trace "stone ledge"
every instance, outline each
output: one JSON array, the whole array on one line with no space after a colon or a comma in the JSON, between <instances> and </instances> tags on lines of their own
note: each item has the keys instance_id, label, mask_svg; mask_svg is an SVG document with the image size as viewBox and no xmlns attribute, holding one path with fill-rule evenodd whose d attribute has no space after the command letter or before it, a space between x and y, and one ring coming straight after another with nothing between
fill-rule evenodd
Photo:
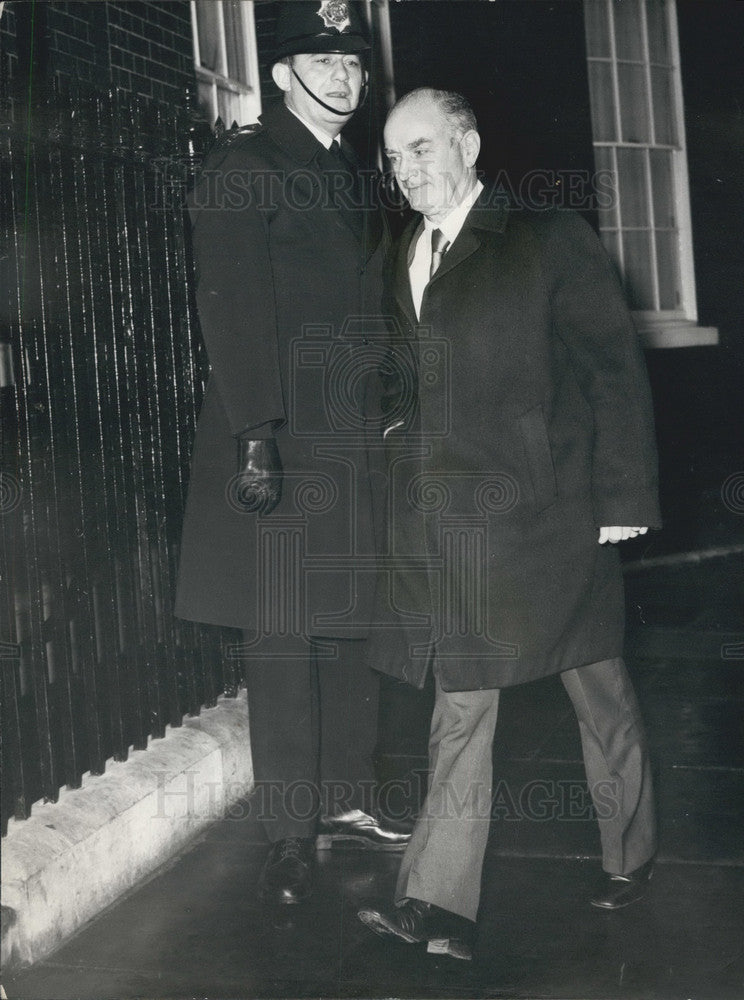
<instances>
[{"instance_id":1,"label":"stone ledge","mask_svg":"<svg viewBox=\"0 0 744 1000\"><path fill-rule=\"evenodd\" d=\"M34 805L30 818L12 822L2 844L2 964L6 971L39 961L122 894L162 865L189 841L250 790L253 780L249 741L246 695L243 690L236 699L222 698L215 708L203 710L199 717L185 719L182 728L169 728L164 739L151 740L147 750L131 752L126 762L109 762L102 776L84 776L82 788L62 792L58 803Z\"/></svg>"}]
</instances>

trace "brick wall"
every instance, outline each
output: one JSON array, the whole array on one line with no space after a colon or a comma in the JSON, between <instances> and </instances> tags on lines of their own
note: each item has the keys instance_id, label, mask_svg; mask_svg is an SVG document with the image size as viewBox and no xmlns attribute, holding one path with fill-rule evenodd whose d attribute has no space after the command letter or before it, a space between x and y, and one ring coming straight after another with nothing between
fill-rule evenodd
<instances>
[{"instance_id":1,"label":"brick wall","mask_svg":"<svg viewBox=\"0 0 744 1000\"><path fill-rule=\"evenodd\" d=\"M17 71L16 36L15 14L12 4L5 2L2 13L0 17L0 79L7 80L13 79Z\"/></svg>"},{"instance_id":2,"label":"brick wall","mask_svg":"<svg viewBox=\"0 0 744 1000\"><path fill-rule=\"evenodd\" d=\"M114 85L139 94L172 104L182 103L187 91L194 86L193 48L190 9L188 0L172 0L172 2L112 2L105 4L108 9L111 75Z\"/></svg>"},{"instance_id":3,"label":"brick wall","mask_svg":"<svg viewBox=\"0 0 744 1000\"><path fill-rule=\"evenodd\" d=\"M51 3L46 5L46 43L51 73L74 77L87 83L108 84L107 17L106 4L74 3ZM36 20L37 30L43 30L43 21Z\"/></svg>"},{"instance_id":4,"label":"brick wall","mask_svg":"<svg viewBox=\"0 0 744 1000\"><path fill-rule=\"evenodd\" d=\"M190 7L188 0L174 0L143 2L114 1L62 2L55 0L33 4L24 0L10 0L5 6L0 24L0 43L2 47L2 69L13 78L28 72L29 50L34 51L34 74L36 78L57 76L75 79L103 90L117 88L173 105L182 105L189 89L194 87L194 75Z\"/></svg>"}]
</instances>

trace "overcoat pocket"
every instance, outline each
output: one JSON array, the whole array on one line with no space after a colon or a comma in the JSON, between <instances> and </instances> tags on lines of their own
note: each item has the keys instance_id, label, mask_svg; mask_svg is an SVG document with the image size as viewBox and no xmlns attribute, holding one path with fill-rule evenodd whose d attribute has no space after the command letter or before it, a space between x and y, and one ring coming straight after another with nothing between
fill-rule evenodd
<instances>
[{"instance_id":1,"label":"overcoat pocket","mask_svg":"<svg viewBox=\"0 0 744 1000\"><path fill-rule=\"evenodd\" d=\"M557 498L557 486L552 455L542 406L538 405L521 416L519 420L534 497L536 510L541 511L551 505Z\"/></svg>"}]
</instances>

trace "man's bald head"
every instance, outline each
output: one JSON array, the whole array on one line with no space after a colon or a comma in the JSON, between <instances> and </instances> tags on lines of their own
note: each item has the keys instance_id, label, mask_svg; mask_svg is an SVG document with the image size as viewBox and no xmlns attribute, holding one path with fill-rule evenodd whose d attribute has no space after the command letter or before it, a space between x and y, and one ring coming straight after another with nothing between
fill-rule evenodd
<instances>
[{"instance_id":1,"label":"man's bald head","mask_svg":"<svg viewBox=\"0 0 744 1000\"><path fill-rule=\"evenodd\" d=\"M469 131L478 131L477 120L472 108L467 99L457 92L437 89L428 87L422 87L411 91L399 99L391 110L388 118L389 122L398 111L413 107L423 108L432 107L436 109L453 132L458 137Z\"/></svg>"}]
</instances>

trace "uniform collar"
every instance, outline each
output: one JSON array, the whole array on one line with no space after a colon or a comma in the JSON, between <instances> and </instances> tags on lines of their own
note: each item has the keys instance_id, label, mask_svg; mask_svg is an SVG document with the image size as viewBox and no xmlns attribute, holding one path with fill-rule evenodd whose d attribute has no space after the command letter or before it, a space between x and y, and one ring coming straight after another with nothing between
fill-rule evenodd
<instances>
[{"instance_id":1,"label":"uniform collar","mask_svg":"<svg viewBox=\"0 0 744 1000\"><path fill-rule=\"evenodd\" d=\"M281 149L299 163L306 164L310 162L318 152L321 142L298 116L288 109L282 100L278 100L268 106L259 119L262 125L270 131L273 139Z\"/></svg>"},{"instance_id":2,"label":"uniform collar","mask_svg":"<svg viewBox=\"0 0 744 1000\"><path fill-rule=\"evenodd\" d=\"M287 110L299 120L316 138L324 147L327 150L329 150L334 140L326 133L319 129L308 121L295 110L287 106ZM340 143L340 133L335 139Z\"/></svg>"}]
</instances>

